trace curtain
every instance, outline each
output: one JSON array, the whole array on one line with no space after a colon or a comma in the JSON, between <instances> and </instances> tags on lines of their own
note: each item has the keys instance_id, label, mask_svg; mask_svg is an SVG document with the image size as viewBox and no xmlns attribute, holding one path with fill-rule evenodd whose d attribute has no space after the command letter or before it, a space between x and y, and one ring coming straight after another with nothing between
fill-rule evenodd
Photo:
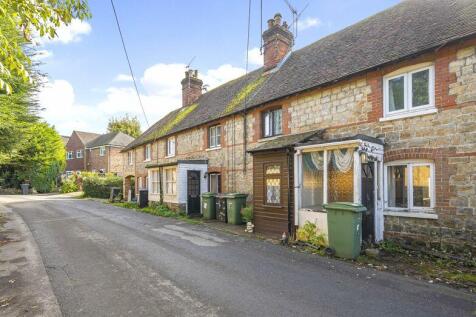
<instances>
[{"instance_id":1,"label":"curtain","mask_svg":"<svg viewBox=\"0 0 476 317\"><path fill-rule=\"evenodd\" d=\"M339 171L344 173L349 171L349 170L353 168L353 151L349 149L337 149L332 152L333 158L334 167Z\"/></svg>"}]
</instances>

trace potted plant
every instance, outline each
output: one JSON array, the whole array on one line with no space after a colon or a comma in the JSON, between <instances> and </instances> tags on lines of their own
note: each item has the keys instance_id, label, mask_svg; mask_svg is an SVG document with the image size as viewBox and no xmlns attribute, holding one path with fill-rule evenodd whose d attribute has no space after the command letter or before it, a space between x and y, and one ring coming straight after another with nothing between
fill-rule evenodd
<instances>
[{"instance_id":1,"label":"potted plant","mask_svg":"<svg viewBox=\"0 0 476 317\"><path fill-rule=\"evenodd\" d=\"M246 223L246 227L245 232L252 233L253 233L254 229L253 218L253 210L251 206L248 206L243 208L241 214L242 214L242 218L245 222Z\"/></svg>"}]
</instances>

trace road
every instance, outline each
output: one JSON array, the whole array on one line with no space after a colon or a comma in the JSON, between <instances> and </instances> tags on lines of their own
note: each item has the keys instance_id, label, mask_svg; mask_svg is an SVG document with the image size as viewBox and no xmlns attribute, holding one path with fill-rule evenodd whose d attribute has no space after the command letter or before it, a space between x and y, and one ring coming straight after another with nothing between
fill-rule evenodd
<instances>
[{"instance_id":1,"label":"road","mask_svg":"<svg viewBox=\"0 0 476 317\"><path fill-rule=\"evenodd\" d=\"M52 287L64 316L471 316L476 309L474 296L441 286L417 281L400 276L367 268L359 269L350 264L321 257L297 252L268 242L218 232L203 225L196 225L136 212L92 201L52 196L30 196L23 199L0 196L0 201L20 215L31 230L40 250Z\"/></svg>"}]
</instances>

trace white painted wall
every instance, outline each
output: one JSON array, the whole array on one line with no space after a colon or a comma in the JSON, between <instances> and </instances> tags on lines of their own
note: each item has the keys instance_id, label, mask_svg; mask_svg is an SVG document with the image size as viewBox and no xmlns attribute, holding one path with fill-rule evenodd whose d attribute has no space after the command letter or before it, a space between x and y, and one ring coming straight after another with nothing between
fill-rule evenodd
<instances>
[{"instance_id":1,"label":"white painted wall","mask_svg":"<svg viewBox=\"0 0 476 317\"><path fill-rule=\"evenodd\" d=\"M317 232L323 234L327 244L328 242L328 234L327 217L327 213L323 212L310 211L302 209L298 211L298 224L300 228L308 221L311 223L315 224L317 228Z\"/></svg>"},{"instance_id":2,"label":"white painted wall","mask_svg":"<svg viewBox=\"0 0 476 317\"><path fill-rule=\"evenodd\" d=\"M200 181L201 179L200 185L201 193L208 191L208 183L207 185L208 178L204 178L205 174L208 170L208 164L184 164L180 163L182 164L178 164L177 177L177 187L178 203L187 203L187 170L195 170L200 171Z\"/></svg>"}]
</instances>

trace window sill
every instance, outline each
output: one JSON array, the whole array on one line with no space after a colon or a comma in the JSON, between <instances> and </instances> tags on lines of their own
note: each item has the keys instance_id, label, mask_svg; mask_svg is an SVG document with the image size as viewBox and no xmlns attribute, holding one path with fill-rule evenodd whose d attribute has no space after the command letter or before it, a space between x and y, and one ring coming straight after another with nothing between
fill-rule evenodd
<instances>
[{"instance_id":1,"label":"window sill","mask_svg":"<svg viewBox=\"0 0 476 317\"><path fill-rule=\"evenodd\" d=\"M435 108L432 108L424 110L411 112L407 112L393 115L388 115L385 117L379 119L380 122L390 121L395 120L425 115L437 113L439 111Z\"/></svg>"},{"instance_id":2,"label":"window sill","mask_svg":"<svg viewBox=\"0 0 476 317\"><path fill-rule=\"evenodd\" d=\"M383 211L384 216L404 217L409 218L430 219L438 220L438 215L434 213L431 209L427 209L429 210L427 212L423 211L414 211L416 210L410 211L405 211L385 210Z\"/></svg>"},{"instance_id":3,"label":"window sill","mask_svg":"<svg viewBox=\"0 0 476 317\"><path fill-rule=\"evenodd\" d=\"M172 158L176 156L174 155L168 155L170 156L165 156L166 159Z\"/></svg>"},{"instance_id":4,"label":"window sill","mask_svg":"<svg viewBox=\"0 0 476 317\"><path fill-rule=\"evenodd\" d=\"M216 146L218 147L214 147L205 149L205 151L211 151L223 149L222 148L221 146Z\"/></svg>"},{"instance_id":5,"label":"window sill","mask_svg":"<svg viewBox=\"0 0 476 317\"><path fill-rule=\"evenodd\" d=\"M142 162L150 162L151 160L152 159L147 159Z\"/></svg>"}]
</instances>

